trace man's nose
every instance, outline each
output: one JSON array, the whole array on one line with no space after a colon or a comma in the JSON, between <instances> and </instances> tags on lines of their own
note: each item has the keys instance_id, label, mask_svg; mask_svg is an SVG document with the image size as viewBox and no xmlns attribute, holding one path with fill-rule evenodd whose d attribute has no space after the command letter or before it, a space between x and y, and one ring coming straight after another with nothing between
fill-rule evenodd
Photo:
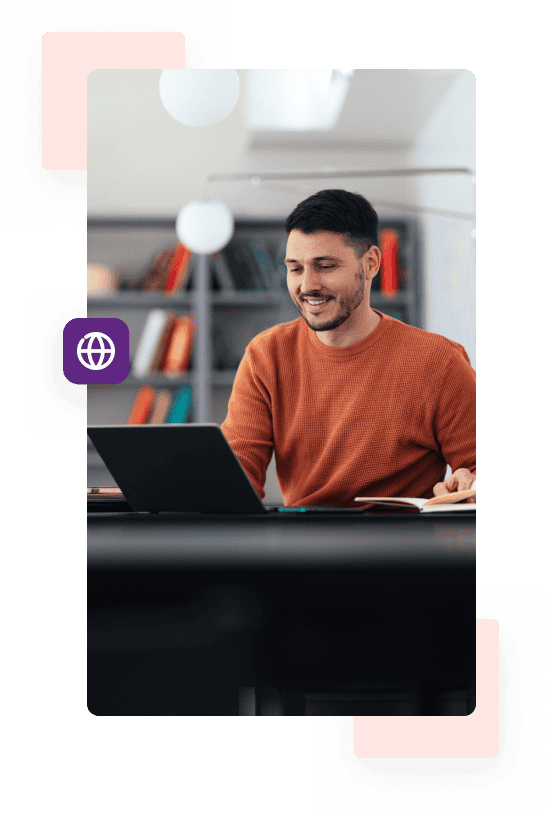
<instances>
[{"instance_id":1,"label":"man's nose","mask_svg":"<svg viewBox=\"0 0 546 815\"><path fill-rule=\"evenodd\" d=\"M313 267L304 269L300 284L300 290L302 294L306 294L312 292L322 289L321 277Z\"/></svg>"}]
</instances>

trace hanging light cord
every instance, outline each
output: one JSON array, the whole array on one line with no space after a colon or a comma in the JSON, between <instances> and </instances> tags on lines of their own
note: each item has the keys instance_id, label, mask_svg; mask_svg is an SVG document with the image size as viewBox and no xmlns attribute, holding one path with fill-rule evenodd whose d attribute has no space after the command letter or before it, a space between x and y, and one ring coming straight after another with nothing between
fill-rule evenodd
<instances>
[{"instance_id":1,"label":"hanging light cord","mask_svg":"<svg viewBox=\"0 0 546 815\"><path fill-rule=\"evenodd\" d=\"M208 184L217 181L236 180L251 181L258 179L265 181L280 180L298 180L309 179L355 177L367 178L376 177L399 177L404 176L450 174L463 174L474 177L474 173L471 169L462 167L440 167L438 168L407 168L384 170L340 170L330 169L311 171L303 171L279 173L274 172L256 173L223 173L209 175L206 180Z\"/></svg>"},{"instance_id":2,"label":"hanging light cord","mask_svg":"<svg viewBox=\"0 0 546 815\"><path fill-rule=\"evenodd\" d=\"M273 184L267 182L286 182L302 180L317 180L329 178L376 178L445 175L466 175L475 185L475 174L473 170L463 167L437 167L435 168L405 168L385 170L338 170L330 169L310 171L278 172L248 173L220 173L207 176L203 190L202 197L207 198L207 186L214 182L242 181L274 191L301 192L301 187L288 184ZM473 214L415 205L383 201L375 201L376 206L388 209L433 214L473 221L475 216Z\"/></svg>"}]
</instances>

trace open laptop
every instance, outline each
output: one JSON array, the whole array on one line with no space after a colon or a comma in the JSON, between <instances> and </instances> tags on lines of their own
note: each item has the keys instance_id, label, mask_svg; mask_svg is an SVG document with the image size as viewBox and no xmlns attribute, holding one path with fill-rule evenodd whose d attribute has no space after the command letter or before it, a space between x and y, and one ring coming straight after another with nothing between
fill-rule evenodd
<instances>
[{"instance_id":1,"label":"open laptop","mask_svg":"<svg viewBox=\"0 0 546 815\"><path fill-rule=\"evenodd\" d=\"M286 507L268 506L263 504L224 435L219 425L211 423L173 424L159 425L105 425L88 427L89 437L121 491L120 500L125 502L132 511L163 512L195 512L213 514L262 514L270 512L362 512L362 509L338 509L326 507ZM97 491L92 495L88 496L101 502L101 496ZM113 509L116 496L114 492L110 501Z\"/></svg>"}]
</instances>

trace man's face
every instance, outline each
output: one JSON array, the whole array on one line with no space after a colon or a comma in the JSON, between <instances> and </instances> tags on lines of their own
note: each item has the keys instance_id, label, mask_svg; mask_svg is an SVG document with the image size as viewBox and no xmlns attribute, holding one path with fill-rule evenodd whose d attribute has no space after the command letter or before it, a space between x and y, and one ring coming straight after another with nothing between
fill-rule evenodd
<instances>
[{"instance_id":1,"label":"man's face","mask_svg":"<svg viewBox=\"0 0 546 815\"><path fill-rule=\"evenodd\" d=\"M364 300L366 282L363 264L366 254L361 258L357 258L353 246L347 244L339 232L319 231L307 234L295 229L289 233L286 252L287 280L288 289L293 301L311 329L318 331L332 330L349 320Z\"/></svg>"}]
</instances>

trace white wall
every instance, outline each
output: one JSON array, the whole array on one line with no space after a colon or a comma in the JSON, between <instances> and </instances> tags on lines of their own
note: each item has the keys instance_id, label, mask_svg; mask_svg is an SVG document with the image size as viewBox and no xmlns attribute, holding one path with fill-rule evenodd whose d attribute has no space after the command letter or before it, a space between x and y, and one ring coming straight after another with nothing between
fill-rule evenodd
<instances>
[{"instance_id":1,"label":"white wall","mask_svg":"<svg viewBox=\"0 0 546 815\"><path fill-rule=\"evenodd\" d=\"M464 345L474 366L476 365L476 280L475 257L475 226L473 221L426 214L422 219L424 234L425 308L425 329L444 335ZM447 93L437 106L421 133L410 161L419 166L461 166L475 171L475 133L476 129L475 96L475 76L470 71L462 71L453 82ZM416 185L417 200L424 206L474 214L474 185L468 176L420 178Z\"/></svg>"},{"instance_id":2,"label":"white wall","mask_svg":"<svg viewBox=\"0 0 546 815\"><path fill-rule=\"evenodd\" d=\"M213 173L306 170L317 170L327 166L343 170L359 168L374 169L407 166L408 151L385 144L384 149L361 149L338 147L335 151L317 148L297 149L248 149L249 134L244 116L245 74L240 70L241 94L235 109L222 123L206 128L194 129L180 125L167 114L159 99L159 70L95 70L88 77L88 212L90 216L173 216L187 203L200 195L204 178ZM209 194L224 201L237 216L284 218L304 198L325 186L325 181L259 187L239 182L224 182L211 185ZM371 200L410 201L413 188L403 179L374 179L366 182L350 179L342 181L327 181L328 185L345 187L363 194Z\"/></svg>"},{"instance_id":3,"label":"white wall","mask_svg":"<svg viewBox=\"0 0 546 815\"><path fill-rule=\"evenodd\" d=\"M167 114L159 98L159 70L95 70L88 77L88 214L93 215L174 215L185 203L200 195L202 179L208 174L221 171L232 166L246 141L246 125L242 103L222 122L209 128L191 128L180 125Z\"/></svg>"}]
</instances>

